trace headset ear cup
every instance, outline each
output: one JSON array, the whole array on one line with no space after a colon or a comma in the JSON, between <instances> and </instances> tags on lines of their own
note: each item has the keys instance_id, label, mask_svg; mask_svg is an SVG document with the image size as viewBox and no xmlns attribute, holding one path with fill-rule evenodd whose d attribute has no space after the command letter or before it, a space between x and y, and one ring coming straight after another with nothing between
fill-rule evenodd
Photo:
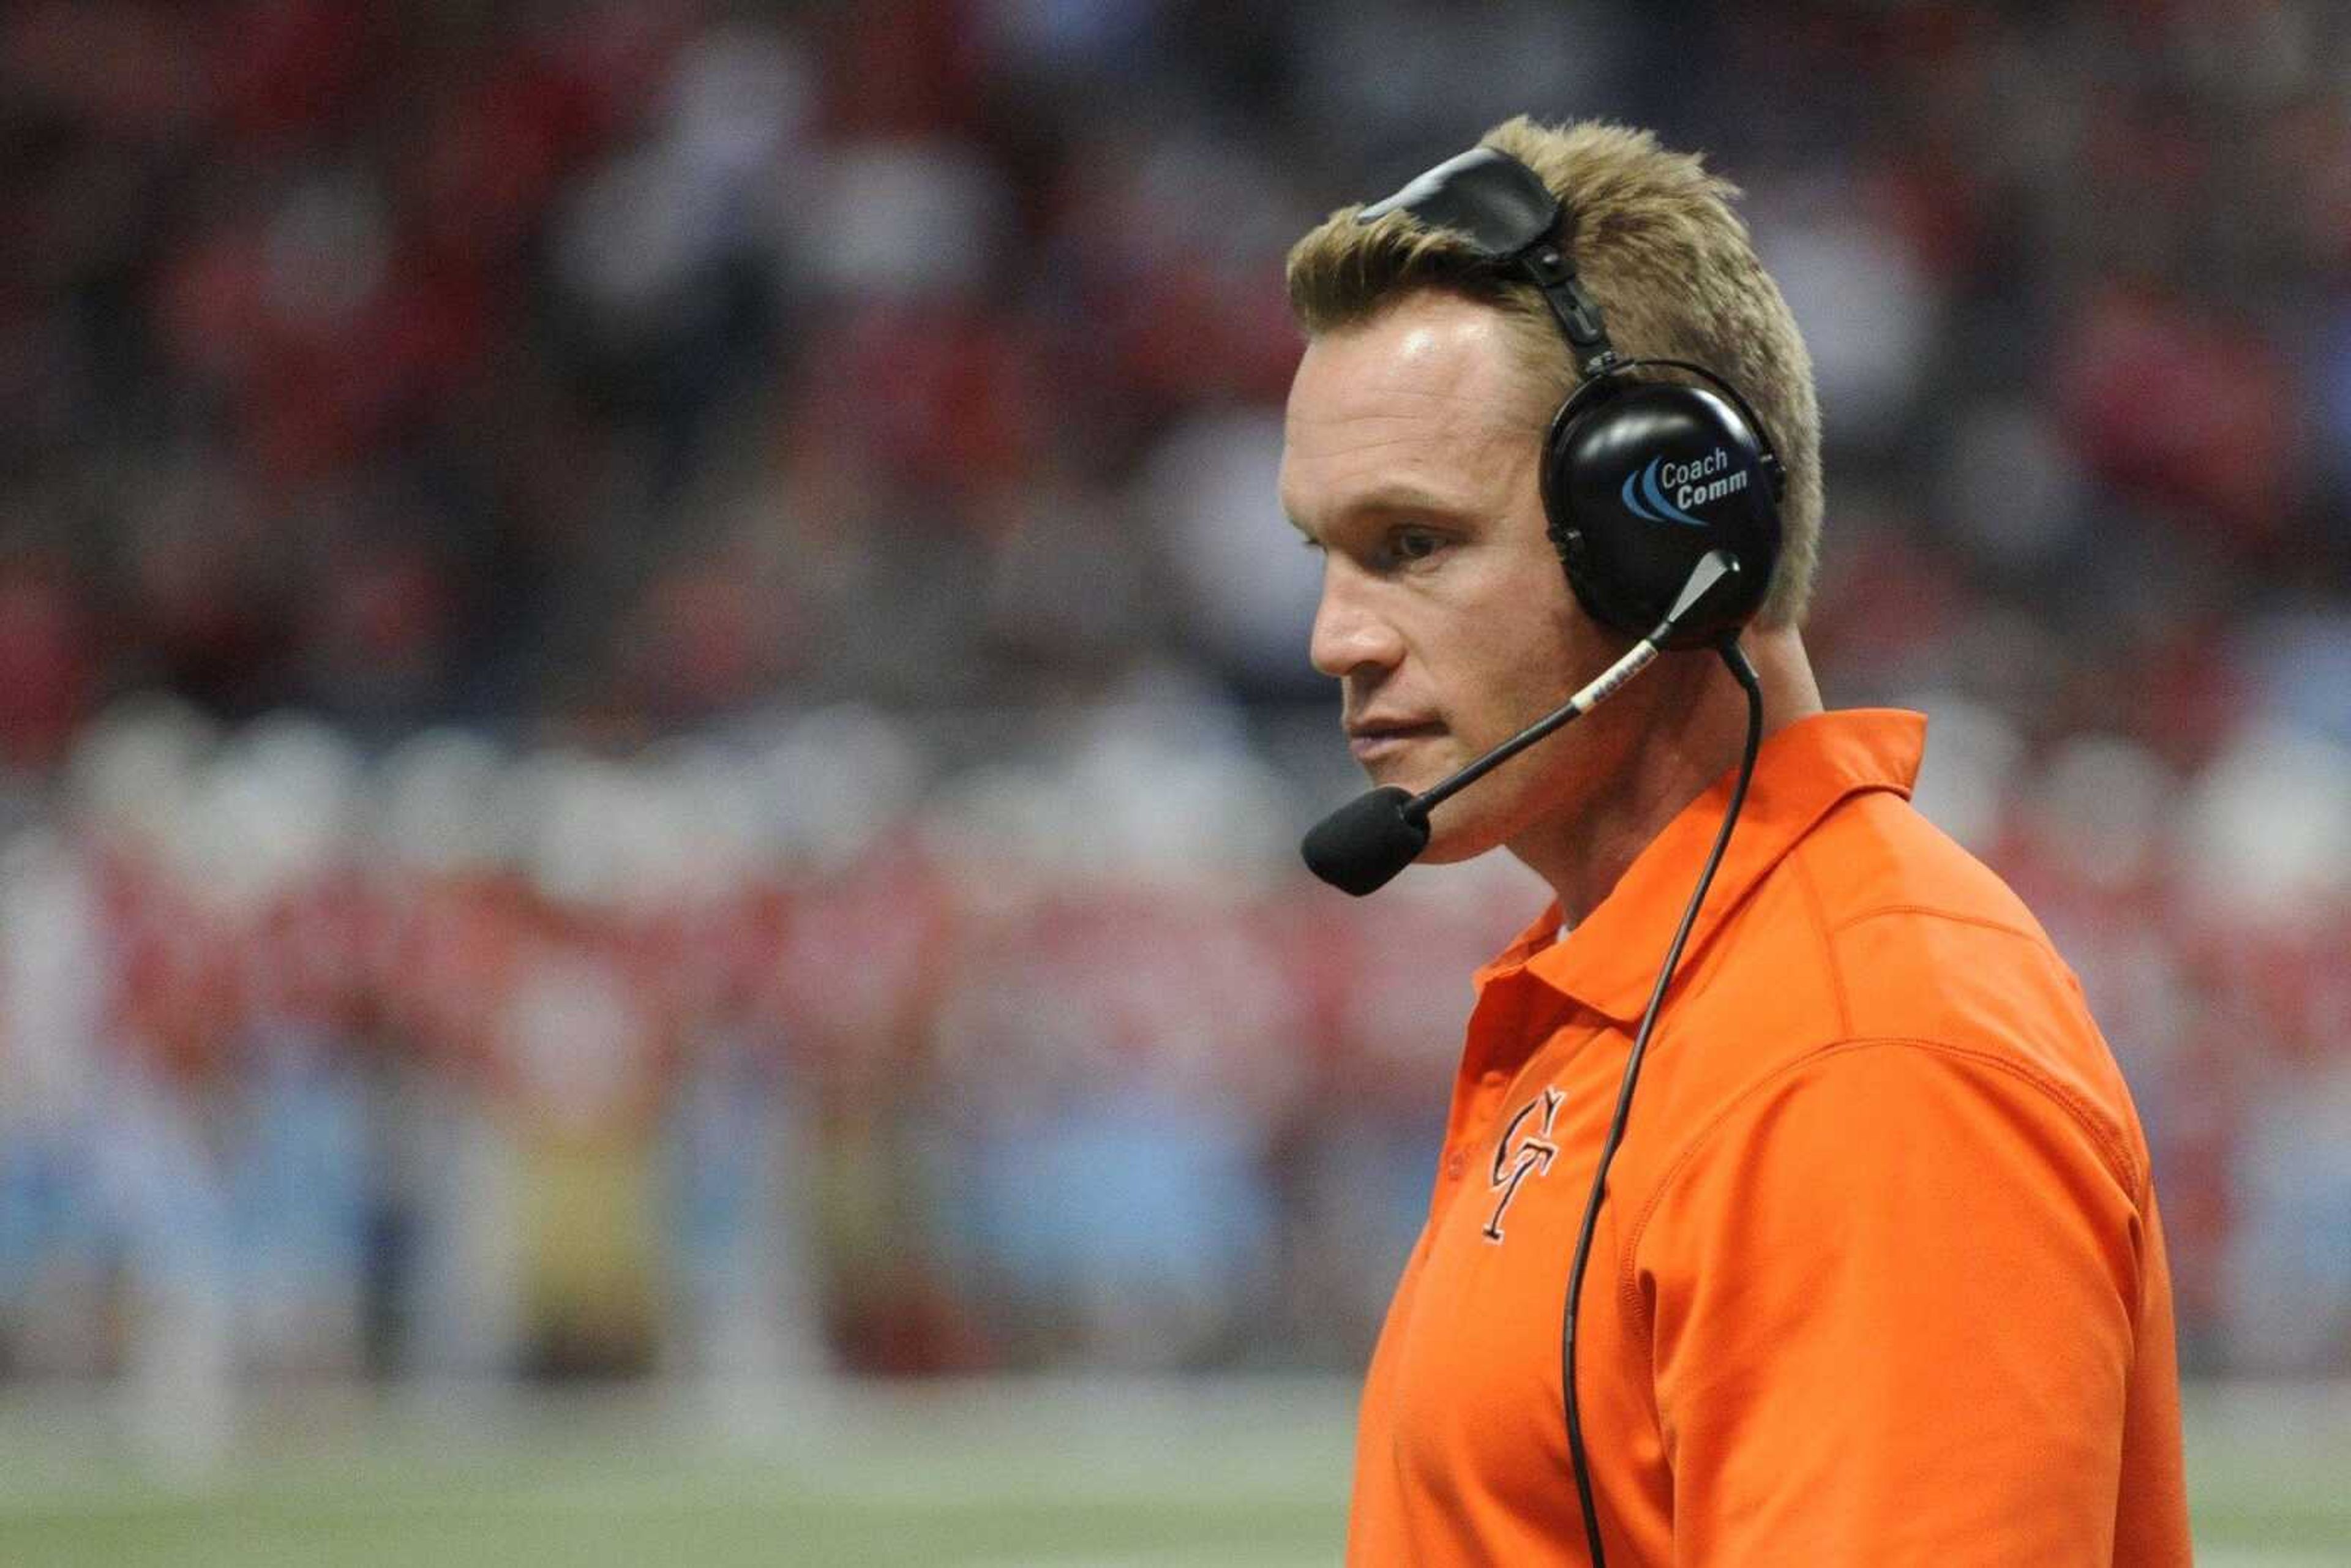
<instances>
[{"instance_id":1,"label":"headset ear cup","mask_svg":"<svg viewBox=\"0 0 2351 1568\"><path fill-rule=\"evenodd\" d=\"M1600 623L1629 635L1645 634L1661 620L1698 560L1712 549L1727 549L1740 564L1741 591L1705 623L1683 626L1672 646L1703 646L1746 622L1763 599L1779 550L1780 519L1767 449L1746 417L1708 387L1656 382L1610 385L1589 382L1555 414L1543 454L1542 489L1548 527L1578 602Z\"/></svg>"},{"instance_id":2,"label":"headset ear cup","mask_svg":"<svg viewBox=\"0 0 2351 1568\"><path fill-rule=\"evenodd\" d=\"M1572 454L1579 448L1582 429L1604 408L1621 385L1613 375L1603 375L1582 382L1556 410L1546 435L1540 476L1548 534L1559 557L1571 591L1584 612L1604 626L1637 635L1655 623L1632 626L1633 612L1614 591L1606 571L1594 565L1595 551L1585 520L1573 508L1574 466Z\"/></svg>"},{"instance_id":3,"label":"headset ear cup","mask_svg":"<svg viewBox=\"0 0 2351 1568\"><path fill-rule=\"evenodd\" d=\"M1607 625L1614 622L1594 608L1586 587L1590 559L1582 528L1568 506L1568 476L1563 454L1590 400L1599 396L1599 380L1583 382L1561 403L1549 423L1539 466L1539 485L1548 536L1559 559L1573 594L1589 615Z\"/></svg>"}]
</instances>

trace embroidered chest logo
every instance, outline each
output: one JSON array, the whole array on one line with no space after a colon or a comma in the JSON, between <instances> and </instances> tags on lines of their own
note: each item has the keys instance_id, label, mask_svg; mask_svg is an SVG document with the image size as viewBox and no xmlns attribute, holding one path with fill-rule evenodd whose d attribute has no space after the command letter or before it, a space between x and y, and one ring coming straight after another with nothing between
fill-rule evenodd
<instances>
[{"instance_id":1,"label":"embroidered chest logo","mask_svg":"<svg viewBox=\"0 0 2351 1568\"><path fill-rule=\"evenodd\" d=\"M1510 1119L1497 1143L1489 1182L1499 1197L1480 1234L1495 1244L1503 1241L1502 1221L1522 1182L1531 1175L1547 1173L1559 1152L1552 1138L1554 1120L1564 1097L1556 1088L1546 1087L1539 1097L1519 1109Z\"/></svg>"}]
</instances>

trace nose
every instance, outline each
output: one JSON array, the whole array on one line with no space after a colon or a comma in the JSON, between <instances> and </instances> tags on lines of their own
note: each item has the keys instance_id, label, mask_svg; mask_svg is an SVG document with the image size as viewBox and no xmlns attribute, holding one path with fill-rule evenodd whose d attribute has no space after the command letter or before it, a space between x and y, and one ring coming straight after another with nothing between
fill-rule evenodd
<instances>
[{"instance_id":1,"label":"nose","mask_svg":"<svg viewBox=\"0 0 2351 1568\"><path fill-rule=\"evenodd\" d=\"M1400 663L1403 653L1402 637L1391 621L1378 611L1370 585L1356 580L1338 551L1327 555L1322 593L1311 629L1309 657L1316 671L1335 680L1366 669L1385 673Z\"/></svg>"}]
</instances>

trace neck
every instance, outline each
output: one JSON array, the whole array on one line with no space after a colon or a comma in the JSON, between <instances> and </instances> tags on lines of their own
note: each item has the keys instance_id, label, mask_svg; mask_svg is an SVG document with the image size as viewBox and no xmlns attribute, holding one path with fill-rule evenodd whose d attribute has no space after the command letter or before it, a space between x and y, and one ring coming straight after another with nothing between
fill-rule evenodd
<instances>
[{"instance_id":1,"label":"neck","mask_svg":"<svg viewBox=\"0 0 2351 1568\"><path fill-rule=\"evenodd\" d=\"M1608 894L1640 852L1697 797L1739 760L1745 746L1747 696L1718 659L1703 654L1679 660L1672 672L1660 667L1646 678L1659 684L1653 700L1621 716L1633 727L1624 744L1623 760L1596 792L1509 846L1552 886L1569 925L1578 924ZM1740 643L1757 671L1763 697L1765 735L1822 710L1821 697L1797 631L1749 629Z\"/></svg>"}]
</instances>

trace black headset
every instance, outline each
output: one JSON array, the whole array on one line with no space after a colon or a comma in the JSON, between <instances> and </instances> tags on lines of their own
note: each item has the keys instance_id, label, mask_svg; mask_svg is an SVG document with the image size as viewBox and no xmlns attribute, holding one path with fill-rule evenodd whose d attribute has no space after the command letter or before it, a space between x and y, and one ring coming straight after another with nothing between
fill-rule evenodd
<instances>
[{"instance_id":1,"label":"black headset","mask_svg":"<svg viewBox=\"0 0 2351 1568\"><path fill-rule=\"evenodd\" d=\"M1762 601L1779 549L1785 472L1751 406L1725 379L1697 364L1670 359L1623 360L1610 342L1600 310L1583 288L1561 234L1562 204L1533 170L1496 148L1479 146L1441 163L1356 216L1366 225L1396 210L1463 236L1494 277L1523 278L1540 289L1565 335L1580 380L1551 421L1539 473L1548 528L1577 601L1598 622L1636 637L1658 623L1704 555L1727 549L1740 565L1737 588L1714 612L1684 624L1667 647L1708 647L1744 624ZM1638 379L1631 372L1661 369L1679 371L1704 384Z\"/></svg>"},{"instance_id":2,"label":"black headset","mask_svg":"<svg viewBox=\"0 0 2351 1568\"><path fill-rule=\"evenodd\" d=\"M1564 333L1581 379L1549 423L1540 474L1548 529L1576 599L1598 622L1630 635L1656 635L1708 553L1726 550L1739 565L1724 591L1679 622L1662 647L1715 649L1748 695L1747 740L1724 818L1662 963L1630 1049L1572 1256L1562 1315L1562 1413L1591 1563L1605 1568L1604 1548L1580 1417L1575 1360L1579 1301L1612 1160L1622 1141L1638 1074L1673 974L1738 820L1757 762L1764 716L1760 680L1738 646L1738 632L1761 604L1778 555L1784 470L1750 404L1721 376L1684 360L1622 360L1609 341L1598 307L1583 290L1561 235L1562 202L1531 168L1499 150L1480 146L1442 163L1357 215L1366 225L1397 210L1464 236L1494 277L1524 278L1539 287ZM1702 384L1635 378L1631 371L1675 370Z\"/></svg>"}]
</instances>

